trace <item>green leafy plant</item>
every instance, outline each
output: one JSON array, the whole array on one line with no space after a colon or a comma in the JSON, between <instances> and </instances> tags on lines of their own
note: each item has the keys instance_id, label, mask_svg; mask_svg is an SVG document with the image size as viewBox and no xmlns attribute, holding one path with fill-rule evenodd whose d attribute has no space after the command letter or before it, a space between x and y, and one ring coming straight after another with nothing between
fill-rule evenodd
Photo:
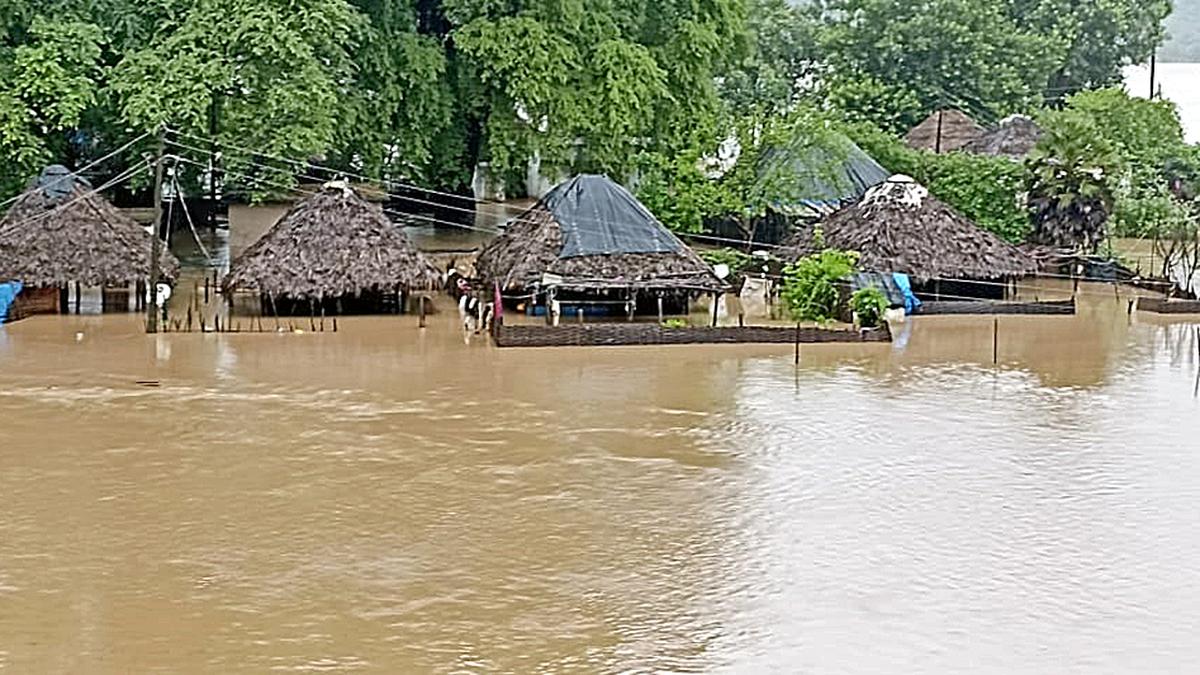
<instances>
[{"instance_id":1,"label":"green leafy plant","mask_svg":"<svg viewBox=\"0 0 1200 675\"><path fill-rule=\"evenodd\" d=\"M668 329L679 329L686 328L690 325L686 319L678 318L671 318L663 321L662 323L662 327Z\"/></svg>"},{"instance_id":2,"label":"green leafy plant","mask_svg":"<svg viewBox=\"0 0 1200 675\"><path fill-rule=\"evenodd\" d=\"M818 253L802 258L783 270L781 297L790 316L796 321L809 321L824 323L834 320L840 313L842 296L839 287L843 280L856 270L858 253L833 249L826 249Z\"/></svg>"},{"instance_id":3,"label":"green leafy plant","mask_svg":"<svg viewBox=\"0 0 1200 675\"><path fill-rule=\"evenodd\" d=\"M857 290L851 297L850 305L855 315L858 325L863 328L875 328L881 324L889 303L883 292L873 286Z\"/></svg>"}]
</instances>

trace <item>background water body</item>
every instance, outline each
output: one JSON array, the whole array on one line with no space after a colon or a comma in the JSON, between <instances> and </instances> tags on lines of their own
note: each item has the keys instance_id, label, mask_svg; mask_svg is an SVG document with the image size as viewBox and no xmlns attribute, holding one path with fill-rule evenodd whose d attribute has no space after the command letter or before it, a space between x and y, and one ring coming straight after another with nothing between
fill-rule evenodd
<instances>
[{"instance_id":1,"label":"background water body","mask_svg":"<svg viewBox=\"0 0 1200 675\"><path fill-rule=\"evenodd\" d=\"M1161 84L1163 97L1174 102L1178 106L1186 140L1191 143L1200 143L1200 64L1192 63L1159 63L1156 70L1156 83ZM1146 97L1150 94L1150 75L1148 66L1136 66L1125 69L1125 84L1128 91L1137 96Z\"/></svg>"},{"instance_id":2,"label":"background water body","mask_svg":"<svg viewBox=\"0 0 1200 675\"><path fill-rule=\"evenodd\" d=\"M422 333L408 317L347 319L338 334L144 336L135 317L35 317L0 330L0 669L17 673L238 672L590 672L1037 673L1198 672L1200 664L1200 403L1192 396L1198 364L1194 322L1130 317L1110 286L1088 287L1078 318L1001 318L999 367L992 367L992 319L930 317L898 331L895 345L809 346L796 369L790 347L676 347L499 351L478 340L466 345L445 314Z\"/></svg>"}]
</instances>

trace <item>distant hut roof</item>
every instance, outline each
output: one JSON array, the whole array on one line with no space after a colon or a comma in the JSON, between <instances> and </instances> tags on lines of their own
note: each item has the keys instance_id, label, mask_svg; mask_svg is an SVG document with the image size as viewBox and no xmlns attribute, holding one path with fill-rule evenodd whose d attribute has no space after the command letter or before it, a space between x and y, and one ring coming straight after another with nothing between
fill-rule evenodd
<instances>
[{"instance_id":1,"label":"distant hut roof","mask_svg":"<svg viewBox=\"0 0 1200 675\"><path fill-rule=\"evenodd\" d=\"M300 298L336 297L366 290L411 290L432 289L440 283L440 274L406 237L399 227L387 218L380 205L365 200L344 184L330 183L289 210L269 230L234 261L223 283L227 290L242 288L258 290L263 293Z\"/></svg>"},{"instance_id":2,"label":"distant hut roof","mask_svg":"<svg viewBox=\"0 0 1200 675\"><path fill-rule=\"evenodd\" d=\"M912 148L943 153L953 152L974 141L984 134L984 129L965 113L956 109L946 109L933 112L930 116L909 131L905 138L907 144ZM941 129L939 143L939 124Z\"/></svg>"},{"instance_id":3,"label":"distant hut roof","mask_svg":"<svg viewBox=\"0 0 1200 675\"><path fill-rule=\"evenodd\" d=\"M561 183L527 211L512 221L503 233L481 251L476 266L484 280L498 282L506 289L538 287L546 274L561 278L553 285L580 290L615 288L628 289L673 289L716 291L725 287L708 265L665 227L629 192L605 176L580 175Z\"/></svg>"},{"instance_id":4,"label":"distant hut roof","mask_svg":"<svg viewBox=\"0 0 1200 675\"><path fill-rule=\"evenodd\" d=\"M906 176L894 176L886 182L869 190L861 201L828 217L820 225L823 244L814 241L814 229L811 225L800 229L784 249L786 257L797 258L815 252L821 245L861 253L860 263L865 270L908 273L920 281L938 278L965 279L988 279L1029 274L1036 271L1036 262L1022 251L979 227L962 215L930 194L925 188Z\"/></svg>"},{"instance_id":5,"label":"distant hut roof","mask_svg":"<svg viewBox=\"0 0 1200 675\"><path fill-rule=\"evenodd\" d=\"M0 279L16 279L28 286L57 286L75 282L89 286L120 285L149 279L152 236L131 218L120 211L93 189L89 182L60 165L53 165L46 168L0 220ZM164 248L159 270L164 279L174 279L179 262Z\"/></svg>"},{"instance_id":6,"label":"distant hut roof","mask_svg":"<svg viewBox=\"0 0 1200 675\"><path fill-rule=\"evenodd\" d=\"M1028 116L1014 115L1004 119L993 129L989 130L978 138L965 145L963 149L972 153L1003 157L1020 160L1028 156L1040 140L1043 132L1040 126Z\"/></svg>"},{"instance_id":7,"label":"distant hut roof","mask_svg":"<svg viewBox=\"0 0 1200 675\"><path fill-rule=\"evenodd\" d=\"M777 209L784 212L806 209L820 213L840 208L845 202L859 198L870 188L883 182L890 176L889 172L852 141L842 134L832 133L817 141L797 138L788 145L771 149L764 153L758 168L758 180L764 192L779 192Z\"/></svg>"}]
</instances>

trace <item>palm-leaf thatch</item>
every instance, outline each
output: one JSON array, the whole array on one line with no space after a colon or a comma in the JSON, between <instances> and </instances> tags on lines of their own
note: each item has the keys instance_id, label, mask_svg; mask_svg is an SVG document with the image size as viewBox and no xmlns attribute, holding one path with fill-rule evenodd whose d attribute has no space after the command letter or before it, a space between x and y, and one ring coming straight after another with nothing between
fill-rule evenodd
<instances>
[{"instance_id":1,"label":"palm-leaf thatch","mask_svg":"<svg viewBox=\"0 0 1200 675\"><path fill-rule=\"evenodd\" d=\"M48 166L0 221L0 279L16 279L31 287L64 286L73 282L88 286L118 286L147 280L150 275L152 236L131 218L114 207L85 180L60 165ZM160 264L161 277L172 280L178 269L178 261L164 249Z\"/></svg>"},{"instance_id":2,"label":"palm-leaf thatch","mask_svg":"<svg viewBox=\"0 0 1200 675\"><path fill-rule=\"evenodd\" d=\"M558 185L530 209L512 221L505 231L482 250L476 264L480 275L487 283L498 282L505 290L531 290L551 285L567 289L583 291L610 289L714 292L725 288L710 266L674 235L625 189L604 176L580 175Z\"/></svg>"},{"instance_id":3,"label":"palm-leaf thatch","mask_svg":"<svg viewBox=\"0 0 1200 675\"><path fill-rule=\"evenodd\" d=\"M937 110L907 133L905 139L908 146L914 149L925 150L940 153L947 153L955 151L976 140L984 134L984 129L965 113L956 109Z\"/></svg>"},{"instance_id":4,"label":"palm-leaf thatch","mask_svg":"<svg viewBox=\"0 0 1200 675\"><path fill-rule=\"evenodd\" d=\"M797 259L828 247L859 252L862 269L870 271L907 273L920 282L936 279L959 279L980 280L1031 274L1037 270L1036 262L1024 252L979 227L949 206L929 194L927 190L906 176L894 176L886 182L869 190L862 200L828 217L820 225L820 238L812 225L799 230L781 252L786 259Z\"/></svg>"},{"instance_id":5,"label":"palm-leaf thatch","mask_svg":"<svg viewBox=\"0 0 1200 675\"><path fill-rule=\"evenodd\" d=\"M259 239L235 260L223 282L225 290L252 289L270 295L312 299L333 298L365 291L430 290L440 284L440 273L384 213L381 206L365 200L344 184L332 183L295 205Z\"/></svg>"},{"instance_id":6,"label":"palm-leaf thatch","mask_svg":"<svg viewBox=\"0 0 1200 675\"><path fill-rule=\"evenodd\" d=\"M1028 116L1014 115L1003 119L997 126L963 147L966 152L1007 158L1017 160L1023 160L1033 151L1043 135L1042 128Z\"/></svg>"}]
</instances>

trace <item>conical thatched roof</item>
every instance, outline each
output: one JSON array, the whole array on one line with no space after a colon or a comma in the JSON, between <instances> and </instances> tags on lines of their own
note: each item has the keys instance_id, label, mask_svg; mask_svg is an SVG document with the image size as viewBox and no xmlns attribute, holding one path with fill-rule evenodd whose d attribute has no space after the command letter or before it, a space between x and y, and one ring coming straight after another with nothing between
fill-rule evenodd
<instances>
[{"instance_id":1,"label":"conical thatched roof","mask_svg":"<svg viewBox=\"0 0 1200 675\"><path fill-rule=\"evenodd\" d=\"M149 233L96 192L87 181L58 164L46 168L0 220L0 280L16 279L28 286L57 286L75 282L88 286L121 285L149 279L152 239ZM179 263L165 248L160 264L162 278L173 279Z\"/></svg>"},{"instance_id":2,"label":"conical thatched roof","mask_svg":"<svg viewBox=\"0 0 1200 675\"><path fill-rule=\"evenodd\" d=\"M758 188L761 193L779 195L775 208L784 213L806 210L822 213L841 207L845 202L859 198L870 188L886 180L891 175L871 157L846 136L834 133L819 139L793 139L790 144L769 150L764 153L758 167Z\"/></svg>"},{"instance_id":3,"label":"conical thatched roof","mask_svg":"<svg viewBox=\"0 0 1200 675\"><path fill-rule=\"evenodd\" d=\"M385 215L380 205L366 201L344 184L330 183L314 195L296 204L258 240L234 261L223 283L226 290L251 289L264 293L295 298L331 298L368 290L389 291L399 289L408 291L433 289L440 283L440 274Z\"/></svg>"},{"instance_id":4,"label":"conical thatched roof","mask_svg":"<svg viewBox=\"0 0 1200 675\"><path fill-rule=\"evenodd\" d=\"M816 252L821 246L860 252L863 270L906 273L921 281L937 278L958 279L989 279L1030 274L1036 271L1036 262L1022 251L977 226L968 219L930 194L927 190L906 176L894 176L886 182L869 190L861 201L836 213L821 222L821 242L815 241L814 227L809 226L799 230L783 251L785 258L794 259Z\"/></svg>"},{"instance_id":5,"label":"conical thatched roof","mask_svg":"<svg viewBox=\"0 0 1200 675\"><path fill-rule=\"evenodd\" d=\"M946 109L933 112L930 116L909 131L905 138L907 144L912 148L942 153L953 152L976 140L984 134L984 129L965 113L956 109ZM939 124L941 129L939 143Z\"/></svg>"},{"instance_id":6,"label":"conical thatched roof","mask_svg":"<svg viewBox=\"0 0 1200 675\"><path fill-rule=\"evenodd\" d=\"M1041 138L1043 131L1030 117L1022 115L1013 115L1002 120L997 126L963 147L968 152L1021 160L1030 154Z\"/></svg>"},{"instance_id":7,"label":"conical thatched roof","mask_svg":"<svg viewBox=\"0 0 1200 675\"><path fill-rule=\"evenodd\" d=\"M541 286L545 275L550 275L554 286L577 289L678 289L713 292L725 287L705 262L673 234L625 189L604 176L580 175L558 185L530 209L512 221L505 232L483 249L477 261L477 269L486 282L498 281L504 289L531 289Z\"/></svg>"}]
</instances>

